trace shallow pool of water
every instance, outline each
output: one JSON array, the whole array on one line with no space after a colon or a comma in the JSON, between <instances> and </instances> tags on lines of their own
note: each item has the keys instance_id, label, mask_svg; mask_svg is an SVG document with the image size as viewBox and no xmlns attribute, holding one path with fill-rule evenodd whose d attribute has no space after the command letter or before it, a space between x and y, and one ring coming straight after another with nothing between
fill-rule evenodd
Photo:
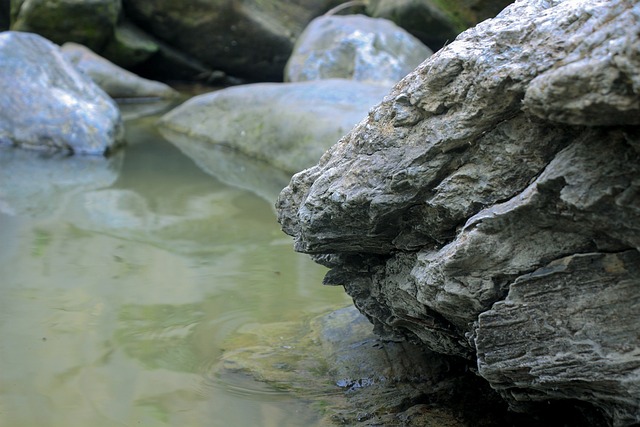
<instances>
[{"instance_id":1,"label":"shallow pool of water","mask_svg":"<svg viewBox=\"0 0 640 427\"><path fill-rule=\"evenodd\" d=\"M0 152L0 427L213 426L312 426L318 423L316 415L294 397L253 381L231 383L214 375L213 369L224 349L224 341L242 326L258 323L289 321L349 304L342 289L320 286L325 269L292 250L292 241L281 232L271 203L242 188L228 186L205 172L149 127L150 120L128 123L128 147L111 159L43 158L32 153Z\"/></svg>"}]
</instances>

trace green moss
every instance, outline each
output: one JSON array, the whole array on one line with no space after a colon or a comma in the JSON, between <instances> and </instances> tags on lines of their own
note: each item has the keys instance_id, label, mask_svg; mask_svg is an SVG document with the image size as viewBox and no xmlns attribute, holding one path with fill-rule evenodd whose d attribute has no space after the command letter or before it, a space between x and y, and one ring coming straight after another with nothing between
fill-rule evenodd
<instances>
[{"instance_id":1,"label":"green moss","mask_svg":"<svg viewBox=\"0 0 640 427\"><path fill-rule=\"evenodd\" d=\"M98 3L68 3L64 1L47 0L31 2L27 4L12 6L12 13L13 19L12 30L35 32L58 44L71 41L85 45L95 51L99 51L112 34L120 11L120 7L118 2L108 0Z\"/></svg>"}]
</instances>

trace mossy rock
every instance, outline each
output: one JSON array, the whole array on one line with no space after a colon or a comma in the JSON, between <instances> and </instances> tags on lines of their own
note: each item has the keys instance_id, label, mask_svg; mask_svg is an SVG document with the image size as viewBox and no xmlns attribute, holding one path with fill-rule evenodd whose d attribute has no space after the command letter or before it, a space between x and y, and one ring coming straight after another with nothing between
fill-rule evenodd
<instances>
[{"instance_id":1,"label":"mossy rock","mask_svg":"<svg viewBox=\"0 0 640 427\"><path fill-rule=\"evenodd\" d=\"M12 30L37 33L57 44L62 44L68 41L79 43L99 52L113 34L116 23L121 10L121 2L117 0L88 0L84 1L72 0L34 0L30 1L19 1L12 5Z\"/></svg>"}]
</instances>

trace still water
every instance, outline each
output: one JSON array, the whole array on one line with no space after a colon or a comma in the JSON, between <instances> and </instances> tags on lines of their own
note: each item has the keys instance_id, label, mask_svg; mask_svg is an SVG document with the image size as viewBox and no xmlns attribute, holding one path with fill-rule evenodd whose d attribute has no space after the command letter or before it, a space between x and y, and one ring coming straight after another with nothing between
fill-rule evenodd
<instances>
[{"instance_id":1,"label":"still water","mask_svg":"<svg viewBox=\"0 0 640 427\"><path fill-rule=\"evenodd\" d=\"M128 122L128 147L111 159L43 158L32 153L0 152L0 406L0 427L225 426L318 426L317 416L295 397L252 381L239 382L217 377L214 368L224 350L224 342L241 327L254 324L297 320L349 304L343 290L319 285L326 270L292 250L291 240L281 232L271 203L249 191L228 185L208 174L152 129L153 119Z\"/></svg>"}]
</instances>

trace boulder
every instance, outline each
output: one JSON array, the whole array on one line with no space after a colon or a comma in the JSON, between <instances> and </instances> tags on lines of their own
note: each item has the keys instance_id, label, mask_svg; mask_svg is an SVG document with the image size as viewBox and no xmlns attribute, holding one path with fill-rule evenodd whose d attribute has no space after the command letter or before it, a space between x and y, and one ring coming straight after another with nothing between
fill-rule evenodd
<instances>
[{"instance_id":1,"label":"boulder","mask_svg":"<svg viewBox=\"0 0 640 427\"><path fill-rule=\"evenodd\" d=\"M263 160L279 169L292 174L314 164L326 150L351 129L387 91L385 87L341 79L329 79L302 83L260 83L229 88L195 97L163 116L159 124L162 132L170 141L183 135L217 144L227 145L253 158Z\"/></svg>"},{"instance_id":2,"label":"boulder","mask_svg":"<svg viewBox=\"0 0 640 427\"><path fill-rule=\"evenodd\" d=\"M47 151L61 151L84 154L105 154L121 141L123 134L122 120L118 108L111 98L105 93L88 77L78 71L66 60L57 46L38 35L8 31L0 34L0 55L3 59L3 65L0 69L0 144Z\"/></svg>"},{"instance_id":3,"label":"boulder","mask_svg":"<svg viewBox=\"0 0 640 427\"><path fill-rule=\"evenodd\" d=\"M100 51L111 37L121 10L121 0L91 0L87 1L69 0L18 0L12 3L12 22L11 29L17 31L34 32L58 44L70 41L76 42L84 45L95 51Z\"/></svg>"},{"instance_id":4,"label":"boulder","mask_svg":"<svg viewBox=\"0 0 640 427\"><path fill-rule=\"evenodd\" d=\"M438 352L477 362L480 374L517 410L536 408L535 403L557 401L588 408L592 424L601 415L613 426L633 425L640 422L640 339L638 253L640 246L640 132L638 126L640 90L634 70L640 69L640 5L624 0L532 1L513 3L498 16L469 29L402 80L380 104L314 166L295 175L278 200L279 219L284 231L295 237L295 247L331 269L325 278L327 284L344 285L360 310L373 322L378 333L417 341Z\"/></svg>"},{"instance_id":5,"label":"boulder","mask_svg":"<svg viewBox=\"0 0 640 427\"><path fill-rule=\"evenodd\" d=\"M67 60L75 65L80 71L88 76L112 98L175 98L180 94L164 83L142 78L118 66L96 54L86 47L76 43L68 42L63 45L61 49Z\"/></svg>"},{"instance_id":6,"label":"boulder","mask_svg":"<svg viewBox=\"0 0 640 427\"><path fill-rule=\"evenodd\" d=\"M348 16L324 16L314 19L306 28L297 41L292 54L285 68L285 81L295 82L333 78L341 78L391 86L411 71L433 53L417 39L389 20L371 18L361 15Z\"/></svg>"},{"instance_id":7,"label":"boulder","mask_svg":"<svg viewBox=\"0 0 640 427\"><path fill-rule=\"evenodd\" d=\"M369 0L367 7L367 13L371 16L393 20L396 24L404 28L434 50L438 49L448 42L452 42L460 32L486 19L494 17L505 7L510 4L513 0L462 0L446 2L435 0Z\"/></svg>"},{"instance_id":8,"label":"boulder","mask_svg":"<svg viewBox=\"0 0 640 427\"><path fill-rule=\"evenodd\" d=\"M281 81L284 66L291 53L295 40L310 20L321 14L338 2L334 0L280 0L267 2L258 0L230 1L226 0L214 0L191 2L178 2L170 0L125 0L124 7L130 17L142 28L174 47L201 62L207 67L230 75L258 81Z\"/></svg>"}]
</instances>

